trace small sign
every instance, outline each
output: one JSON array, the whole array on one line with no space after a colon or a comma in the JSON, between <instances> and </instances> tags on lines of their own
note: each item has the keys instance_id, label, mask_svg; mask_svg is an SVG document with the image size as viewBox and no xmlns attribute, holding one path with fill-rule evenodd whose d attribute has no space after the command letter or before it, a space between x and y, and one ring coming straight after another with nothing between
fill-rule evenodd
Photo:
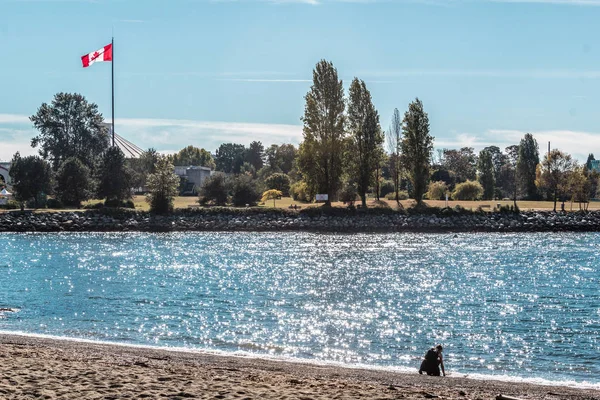
<instances>
[{"instance_id":1,"label":"small sign","mask_svg":"<svg viewBox=\"0 0 600 400\"><path fill-rule=\"evenodd\" d=\"M322 201L326 202L327 200L328 202L328 194L316 194L316 200L317 202Z\"/></svg>"}]
</instances>

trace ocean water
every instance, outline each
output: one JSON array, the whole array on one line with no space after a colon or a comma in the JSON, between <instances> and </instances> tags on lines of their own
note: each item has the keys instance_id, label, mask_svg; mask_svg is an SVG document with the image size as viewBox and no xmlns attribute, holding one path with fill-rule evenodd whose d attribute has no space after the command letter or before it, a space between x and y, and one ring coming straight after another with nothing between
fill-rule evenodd
<instances>
[{"instance_id":1,"label":"ocean water","mask_svg":"<svg viewBox=\"0 0 600 400\"><path fill-rule=\"evenodd\" d=\"M63 337L127 344L240 354L416 372L423 355L432 344L444 344L446 370L452 374L487 379L519 380L600 388L600 233L532 234L342 234L280 233L210 233L160 233L0 234L0 307L18 308L18 313L0 312L0 331Z\"/></svg>"}]
</instances>

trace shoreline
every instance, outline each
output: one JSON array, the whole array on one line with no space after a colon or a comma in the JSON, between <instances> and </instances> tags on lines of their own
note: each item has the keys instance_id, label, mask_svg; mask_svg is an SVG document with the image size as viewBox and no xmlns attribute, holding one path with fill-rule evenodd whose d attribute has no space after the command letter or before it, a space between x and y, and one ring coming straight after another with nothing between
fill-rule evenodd
<instances>
[{"instance_id":1,"label":"shoreline","mask_svg":"<svg viewBox=\"0 0 600 400\"><path fill-rule=\"evenodd\" d=\"M55 212L39 213L27 212L0 212L0 232L210 232L246 231L250 232L279 231L349 233L377 233L400 232L429 233L496 232L600 232L600 211L561 213L542 211L523 211L519 213L485 212L468 212L445 209L436 214L415 214L385 209L361 212L347 209L310 209L300 212L276 210L248 209L216 209L182 210L167 216L159 216L145 212L122 209L91 210L79 212Z\"/></svg>"},{"instance_id":2,"label":"shoreline","mask_svg":"<svg viewBox=\"0 0 600 400\"><path fill-rule=\"evenodd\" d=\"M49 399L68 398L168 398L275 399L320 399L341 398L412 399L433 398L456 399L493 399L499 394L529 399L553 399L600 400L600 390L456 377L429 377L417 374L371 369L354 368L210 353L92 342L84 340L57 339L35 336L0 333L0 398L37 397Z\"/></svg>"}]
</instances>

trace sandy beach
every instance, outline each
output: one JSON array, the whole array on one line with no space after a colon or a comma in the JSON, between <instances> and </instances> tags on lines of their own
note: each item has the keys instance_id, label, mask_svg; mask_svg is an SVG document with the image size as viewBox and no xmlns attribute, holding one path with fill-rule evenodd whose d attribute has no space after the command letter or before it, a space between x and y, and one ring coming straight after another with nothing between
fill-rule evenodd
<instances>
[{"instance_id":1,"label":"sandy beach","mask_svg":"<svg viewBox=\"0 0 600 400\"><path fill-rule=\"evenodd\" d=\"M562 387L519 384L448 377L444 378L347 368L330 367L238 357L182 352L11 335L0 335L0 399L7 399L223 399L419 399L428 398L451 399L495 399L499 394L525 399L563 399L584 400L600 399L600 391Z\"/></svg>"}]
</instances>

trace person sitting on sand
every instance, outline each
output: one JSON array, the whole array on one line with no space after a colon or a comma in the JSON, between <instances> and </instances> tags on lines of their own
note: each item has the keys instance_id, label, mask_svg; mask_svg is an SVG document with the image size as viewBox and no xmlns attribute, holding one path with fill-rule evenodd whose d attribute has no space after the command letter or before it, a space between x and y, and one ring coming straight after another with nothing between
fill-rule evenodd
<instances>
[{"instance_id":1,"label":"person sitting on sand","mask_svg":"<svg viewBox=\"0 0 600 400\"><path fill-rule=\"evenodd\" d=\"M443 355L442 357L443 348L441 344L438 345L428 350L422 362L419 370L419 374L426 372L427 375L434 376L440 376L440 367L444 377L446 376L443 362Z\"/></svg>"}]
</instances>

